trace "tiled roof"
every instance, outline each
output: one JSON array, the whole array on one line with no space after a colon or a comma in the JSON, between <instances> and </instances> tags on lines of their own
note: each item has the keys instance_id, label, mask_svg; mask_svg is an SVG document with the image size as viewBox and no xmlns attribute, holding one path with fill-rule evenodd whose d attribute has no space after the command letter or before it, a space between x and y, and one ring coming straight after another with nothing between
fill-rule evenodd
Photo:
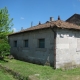
<instances>
[{"instance_id":1,"label":"tiled roof","mask_svg":"<svg viewBox=\"0 0 80 80\"><path fill-rule=\"evenodd\" d=\"M80 25L80 14L75 14L73 15L69 18L65 21L68 22L78 25Z\"/></svg>"},{"instance_id":2,"label":"tiled roof","mask_svg":"<svg viewBox=\"0 0 80 80\"><path fill-rule=\"evenodd\" d=\"M9 34L11 35L25 32L30 31L34 31L35 30L48 28L56 26L57 28L61 28L72 29L80 30L80 26L67 22L60 20L56 20L58 21L53 21L42 24L35 26L29 28L15 33Z\"/></svg>"}]
</instances>

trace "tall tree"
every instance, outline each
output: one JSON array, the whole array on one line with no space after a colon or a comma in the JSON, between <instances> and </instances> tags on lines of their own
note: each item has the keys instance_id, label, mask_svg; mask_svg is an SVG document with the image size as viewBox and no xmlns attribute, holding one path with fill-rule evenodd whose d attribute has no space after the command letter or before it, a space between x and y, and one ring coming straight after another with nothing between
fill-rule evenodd
<instances>
[{"instance_id":1,"label":"tall tree","mask_svg":"<svg viewBox=\"0 0 80 80\"><path fill-rule=\"evenodd\" d=\"M13 26L12 22L13 18L10 19L9 16L7 8L6 7L2 9L0 9L0 32L4 32L2 31L8 32L11 28Z\"/></svg>"},{"instance_id":2,"label":"tall tree","mask_svg":"<svg viewBox=\"0 0 80 80\"><path fill-rule=\"evenodd\" d=\"M13 18L10 19L9 17L8 10L6 7L2 9L0 9L0 56L4 55L6 53L10 50L10 45L9 47L7 35L10 33L11 33L11 28L13 25L12 20L13 22Z\"/></svg>"}]
</instances>

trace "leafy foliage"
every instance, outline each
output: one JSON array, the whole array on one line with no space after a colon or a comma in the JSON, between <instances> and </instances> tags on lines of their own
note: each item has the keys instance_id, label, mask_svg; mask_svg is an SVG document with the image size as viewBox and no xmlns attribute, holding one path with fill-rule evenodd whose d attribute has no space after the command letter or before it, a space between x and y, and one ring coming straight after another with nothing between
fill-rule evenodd
<instances>
[{"instance_id":1,"label":"leafy foliage","mask_svg":"<svg viewBox=\"0 0 80 80\"><path fill-rule=\"evenodd\" d=\"M4 56L3 57L7 54L8 54L10 50L10 46L9 46L8 42L3 39L1 40L0 41L0 56Z\"/></svg>"},{"instance_id":2,"label":"leafy foliage","mask_svg":"<svg viewBox=\"0 0 80 80\"><path fill-rule=\"evenodd\" d=\"M0 32L8 32L11 28L13 26L12 22L13 18L11 19L9 19L9 16L7 8L6 7L0 10Z\"/></svg>"},{"instance_id":3,"label":"leafy foliage","mask_svg":"<svg viewBox=\"0 0 80 80\"><path fill-rule=\"evenodd\" d=\"M10 47L8 43L8 36L7 35L12 32L11 29L11 28L13 25L12 20L13 22L13 17L11 20L9 17L8 11L6 7L2 9L0 9L0 57L3 56L10 51Z\"/></svg>"}]
</instances>

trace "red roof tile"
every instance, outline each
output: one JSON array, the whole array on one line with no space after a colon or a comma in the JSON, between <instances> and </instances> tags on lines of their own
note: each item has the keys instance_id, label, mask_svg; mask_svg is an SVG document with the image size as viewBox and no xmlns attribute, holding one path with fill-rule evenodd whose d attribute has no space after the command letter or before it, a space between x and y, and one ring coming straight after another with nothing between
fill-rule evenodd
<instances>
[{"instance_id":1,"label":"red roof tile","mask_svg":"<svg viewBox=\"0 0 80 80\"><path fill-rule=\"evenodd\" d=\"M72 29L80 30L80 26L67 22L60 20L56 20L58 21L53 21L42 24L35 26L29 28L21 31L10 34L11 35L25 32L30 31L41 29L48 28L56 26L57 28L61 28Z\"/></svg>"}]
</instances>

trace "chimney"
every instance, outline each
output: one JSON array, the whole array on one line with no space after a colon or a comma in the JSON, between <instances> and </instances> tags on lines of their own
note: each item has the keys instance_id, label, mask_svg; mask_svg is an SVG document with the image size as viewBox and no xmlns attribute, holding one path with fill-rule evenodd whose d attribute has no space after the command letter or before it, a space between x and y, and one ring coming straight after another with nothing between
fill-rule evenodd
<instances>
[{"instance_id":1,"label":"chimney","mask_svg":"<svg viewBox=\"0 0 80 80\"><path fill-rule=\"evenodd\" d=\"M21 32L23 29L23 27L21 27Z\"/></svg>"},{"instance_id":2,"label":"chimney","mask_svg":"<svg viewBox=\"0 0 80 80\"><path fill-rule=\"evenodd\" d=\"M53 21L53 17L50 17L50 21Z\"/></svg>"},{"instance_id":3,"label":"chimney","mask_svg":"<svg viewBox=\"0 0 80 80\"><path fill-rule=\"evenodd\" d=\"M58 16L58 20L60 20L60 16Z\"/></svg>"},{"instance_id":4,"label":"chimney","mask_svg":"<svg viewBox=\"0 0 80 80\"><path fill-rule=\"evenodd\" d=\"M41 24L40 20L39 22L39 26Z\"/></svg>"},{"instance_id":5,"label":"chimney","mask_svg":"<svg viewBox=\"0 0 80 80\"><path fill-rule=\"evenodd\" d=\"M31 28L33 26L33 22L31 22Z\"/></svg>"}]
</instances>

